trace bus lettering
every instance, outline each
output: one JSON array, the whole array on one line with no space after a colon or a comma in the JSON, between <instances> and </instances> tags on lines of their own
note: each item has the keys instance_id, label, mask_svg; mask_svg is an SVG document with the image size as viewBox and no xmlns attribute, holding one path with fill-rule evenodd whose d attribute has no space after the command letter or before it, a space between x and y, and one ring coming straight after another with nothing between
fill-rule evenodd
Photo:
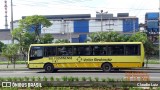
<instances>
[{"instance_id":1,"label":"bus lettering","mask_svg":"<svg viewBox=\"0 0 160 90\"><path fill-rule=\"evenodd\" d=\"M109 61L113 60L109 58L107 59L99 58L101 59L95 58L94 57L94 61Z\"/></svg>"},{"instance_id":2,"label":"bus lettering","mask_svg":"<svg viewBox=\"0 0 160 90\"><path fill-rule=\"evenodd\" d=\"M55 57L55 59L72 59L72 57L65 57L61 56L63 57Z\"/></svg>"}]
</instances>

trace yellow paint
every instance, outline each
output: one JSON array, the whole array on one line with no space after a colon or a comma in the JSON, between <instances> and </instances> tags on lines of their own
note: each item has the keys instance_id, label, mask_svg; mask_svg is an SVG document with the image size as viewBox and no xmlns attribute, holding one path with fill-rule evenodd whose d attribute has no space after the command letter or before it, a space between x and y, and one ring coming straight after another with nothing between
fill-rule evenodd
<instances>
[{"instance_id":1,"label":"yellow paint","mask_svg":"<svg viewBox=\"0 0 160 90\"><path fill-rule=\"evenodd\" d=\"M44 57L44 58L31 61L28 60L29 68L43 68L45 63L53 63L54 67L57 68L101 68L101 65L105 62L110 62L114 68L133 68L142 67L142 65L144 61L144 48L142 44L143 43L137 42L113 42L111 43L100 43L101 45L106 44L141 44L141 56L58 56L48 57ZM30 46L52 46L50 45L54 46L65 45L65 44L35 44ZM97 43L82 43L82 45L85 45L85 44L90 45L95 44ZM76 43L76 44L73 45L81 45L81 43ZM69 43L71 44L66 44L67 45L72 45L74 44Z\"/></svg>"}]
</instances>

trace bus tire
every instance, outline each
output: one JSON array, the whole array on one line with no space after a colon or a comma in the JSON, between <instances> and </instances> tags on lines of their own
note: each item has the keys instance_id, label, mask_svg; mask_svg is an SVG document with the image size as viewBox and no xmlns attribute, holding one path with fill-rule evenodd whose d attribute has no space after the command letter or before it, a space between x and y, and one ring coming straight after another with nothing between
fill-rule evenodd
<instances>
[{"instance_id":1,"label":"bus tire","mask_svg":"<svg viewBox=\"0 0 160 90\"><path fill-rule=\"evenodd\" d=\"M46 73L52 73L54 70L54 66L51 64L45 64L44 68Z\"/></svg>"},{"instance_id":2,"label":"bus tire","mask_svg":"<svg viewBox=\"0 0 160 90\"><path fill-rule=\"evenodd\" d=\"M112 65L109 63L106 63L102 64L102 70L105 72L110 72L112 69Z\"/></svg>"}]
</instances>

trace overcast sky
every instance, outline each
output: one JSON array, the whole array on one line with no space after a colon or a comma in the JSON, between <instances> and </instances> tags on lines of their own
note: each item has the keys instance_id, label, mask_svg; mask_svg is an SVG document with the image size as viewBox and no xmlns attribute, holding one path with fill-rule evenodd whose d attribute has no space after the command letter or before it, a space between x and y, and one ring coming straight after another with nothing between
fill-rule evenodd
<instances>
[{"instance_id":1,"label":"overcast sky","mask_svg":"<svg viewBox=\"0 0 160 90\"><path fill-rule=\"evenodd\" d=\"M117 14L118 13L129 13L130 16L136 16L138 17L140 22L144 23L145 13L148 12L158 12L159 4L159 0L13 0L13 4L14 16L13 20L16 20L21 19L22 16L35 15L35 14L40 15L49 15L74 14L91 14L92 17L95 17L97 11L103 10L104 12L108 11L108 13L113 13L115 17ZM5 20L4 16L5 16L4 4L4 0L0 0L0 28L2 29L4 28ZM7 0L8 8L8 25L10 21L10 0Z\"/></svg>"}]
</instances>

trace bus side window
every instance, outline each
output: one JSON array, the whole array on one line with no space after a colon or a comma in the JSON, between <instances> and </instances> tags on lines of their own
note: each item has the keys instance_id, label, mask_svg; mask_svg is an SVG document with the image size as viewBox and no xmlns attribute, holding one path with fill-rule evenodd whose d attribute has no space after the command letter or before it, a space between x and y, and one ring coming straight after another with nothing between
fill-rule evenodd
<instances>
[{"instance_id":1,"label":"bus side window","mask_svg":"<svg viewBox=\"0 0 160 90\"><path fill-rule=\"evenodd\" d=\"M58 47L57 50L58 51L58 55L63 56L67 55L66 54L66 47Z\"/></svg>"},{"instance_id":2,"label":"bus side window","mask_svg":"<svg viewBox=\"0 0 160 90\"><path fill-rule=\"evenodd\" d=\"M58 55L63 56L69 56L73 55L72 48L73 47L64 46L63 47L59 47L57 48L58 54Z\"/></svg>"},{"instance_id":3,"label":"bus side window","mask_svg":"<svg viewBox=\"0 0 160 90\"><path fill-rule=\"evenodd\" d=\"M106 47L102 46L104 47L100 47L100 55L106 55Z\"/></svg>"},{"instance_id":4,"label":"bus side window","mask_svg":"<svg viewBox=\"0 0 160 90\"><path fill-rule=\"evenodd\" d=\"M126 50L125 51L126 55L140 55L140 46L138 45L126 45Z\"/></svg>"},{"instance_id":5,"label":"bus side window","mask_svg":"<svg viewBox=\"0 0 160 90\"><path fill-rule=\"evenodd\" d=\"M69 56L73 55L72 47L66 47L66 53L68 54L65 54Z\"/></svg>"},{"instance_id":6,"label":"bus side window","mask_svg":"<svg viewBox=\"0 0 160 90\"><path fill-rule=\"evenodd\" d=\"M82 47L76 47L78 48L78 52L77 55L84 55L85 54L84 49L86 48Z\"/></svg>"},{"instance_id":7,"label":"bus side window","mask_svg":"<svg viewBox=\"0 0 160 90\"><path fill-rule=\"evenodd\" d=\"M44 47L44 56L46 57L51 56L55 56L56 54L56 48L52 46L46 46L48 47Z\"/></svg>"},{"instance_id":8,"label":"bus side window","mask_svg":"<svg viewBox=\"0 0 160 90\"><path fill-rule=\"evenodd\" d=\"M91 50L90 46L86 46L85 49L85 55L91 55L92 49Z\"/></svg>"},{"instance_id":9,"label":"bus side window","mask_svg":"<svg viewBox=\"0 0 160 90\"><path fill-rule=\"evenodd\" d=\"M75 47L73 47L73 55L75 55L75 57L78 53L77 52L77 48Z\"/></svg>"},{"instance_id":10,"label":"bus side window","mask_svg":"<svg viewBox=\"0 0 160 90\"><path fill-rule=\"evenodd\" d=\"M99 46L93 46L93 55L100 55L100 50Z\"/></svg>"},{"instance_id":11,"label":"bus side window","mask_svg":"<svg viewBox=\"0 0 160 90\"><path fill-rule=\"evenodd\" d=\"M117 55L115 56L120 55L124 55L124 46L122 45L109 45L108 48L108 52L107 50L109 56L110 55Z\"/></svg>"}]
</instances>

